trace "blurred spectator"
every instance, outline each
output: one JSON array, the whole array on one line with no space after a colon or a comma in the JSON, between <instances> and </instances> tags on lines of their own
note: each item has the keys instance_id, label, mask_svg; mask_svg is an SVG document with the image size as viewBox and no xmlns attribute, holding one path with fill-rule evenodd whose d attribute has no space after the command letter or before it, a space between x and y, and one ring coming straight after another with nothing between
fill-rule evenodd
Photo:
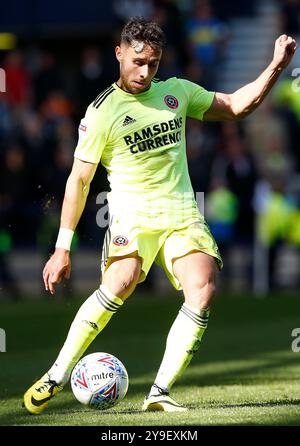
<instances>
[{"instance_id":1,"label":"blurred spectator","mask_svg":"<svg viewBox=\"0 0 300 446\"><path fill-rule=\"evenodd\" d=\"M258 175L254 160L247 147L241 125L236 122L224 122L221 126L221 141L219 150L213 162L211 170L211 175L212 181L218 180L218 184L224 185L219 191L226 197L228 209L232 209L231 219L231 225L229 225L228 240L222 240L225 256L229 258L229 264L226 268L225 275L226 281L233 273L238 277L243 277L243 282L247 284L247 287L251 286L253 271L252 267L253 263L253 246L255 230L254 196L256 183L258 179ZM228 250L230 247L230 253L232 249L238 248L237 252L242 252L241 259L239 263L238 271L231 270L231 256ZM230 236L233 236L234 243L229 245Z\"/></svg>"},{"instance_id":2,"label":"blurred spectator","mask_svg":"<svg viewBox=\"0 0 300 446\"><path fill-rule=\"evenodd\" d=\"M206 88L203 70L199 62L195 60L191 60L188 64L185 65L184 76L187 79Z\"/></svg>"},{"instance_id":3,"label":"blurred spectator","mask_svg":"<svg viewBox=\"0 0 300 446\"><path fill-rule=\"evenodd\" d=\"M153 6L151 0L113 0L113 8L117 18L122 22L126 22L130 17L137 16L141 16L146 18L150 17L153 11Z\"/></svg>"},{"instance_id":4,"label":"blurred spectator","mask_svg":"<svg viewBox=\"0 0 300 446\"><path fill-rule=\"evenodd\" d=\"M4 151L6 143L11 140L13 135L13 131L15 126L12 106L8 103L7 99L6 94L0 93L0 117L1 115L0 124L0 154Z\"/></svg>"},{"instance_id":5,"label":"blurred spectator","mask_svg":"<svg viewBox=\"0 0 300 446\"><path fill-rule=\"evenodd\" d=\"M284 0L279 3L281 11L281 32L287 34L295 36L300 33L300 0Z\"/></svg>"},{"instance_id":6,"label":"blurred spectator","mask_svg":"<svg viewBox=\"0 0 300 446\"><path fill-rule=\"evenodd\" d=\"M217 178L212 178L209 192L205 196L205 218L209 225L211 231L219 247L223 259L224 265L222 272L222 281L223 287L230 287L232 276L230 257L233 246L235 242L236 223L239 210L237 197L233 194L224 180Z\"/></svg>"},{"instance_id":7,"label":"blurred spectator","mask_svg":"<svg viewBox=\"0 0 300 446\"><path fill-rule=\"evenodd\" d=\"M4 227L8 230L13 240L22 243L24 240L24 234L26 234L26 238L30 238L30 234L34 228L36 223L35 216L32 212L31 204L27 197L31 197L30 190L30 171L26 163L24 151L17 145L9 146L5 153L3 163L1 167L0 184L0 191L1 211Z\"/></svg>"},{"instance_id":8,"label":"blurred spectator","mask_svg":"<svg viewBox=\"0 0 300 446\"><path fill-rule=\"evenodd\" d=\"M285 191L286 187L285 181L281 177L273 179L270 183L269 193L265 196L263 205L259 211L258 216L258 238L263 245L268 251L268 271L269 285L270 289L276 289L279 285L276 266L281 249L284 244L300 248L300 213L299 204L297 207L297 202L287 195ZM300 284L299 278L297 285Z\"/></svg>"},{"instance_id":9,"label":"blurred spectator","mask_svg":"<svg viewBox=\"0 0 300 446\"><path fill-rule=\"evenodd\" d=\"M19 300L21 296L19 287L18 282L12 271L10 263L10 254L12 250L12 242L10 234L4 229L2 229L0 224L0 298L7 297L15 301Z\"/></svg>"},{"instance_id":10,"label":"blurred spectator","mask_svg":"<svg viewBox=\"0 0 300 446\"><path fill-rule=\"evenodd\" d=\"M63 89L63 83L60 70L54 55L47 51L43 51L40 56L40 65L37 73L34 79L35 101L36 106L39 107L46 99L48 95L49 91L55 91Z\"/></svg>"},{"instance_id":11,"label":"blurred spectator","mask_svg":"<svg viewBox=\"0 0 300 446\"><path fill-rule=\"evenodd\" d=\"M47 170L45 170L44 183L45 189L49 195L53 197L58 203L62 202L64 195L66 183L72 167L73 161L73 154L63 143L59 143L55 149L53 159L53 164L49 166Z\"/></svg>"},{"instance_id":12,"label":"blurred spectator","mask_svg":"<svg viewBox=\"0 0 300 446\"><path fill-rule=\"evenodd\" d=\"M296 141L299 141L300 135L300 95L294 83L296 80L290 76L280 80L274 88L271 96L274 104L279 112L281 117L288 127L291 142L290 151L294 159L297 171L300 172L300 153Z\"/></svg>"},{"instance_id":13,"label":"blurred spectator","mask_svg":"<svg viewBox=\"0 0 300 446\"><path fill-rule=\"evenodd\" d=\"M218 11L218 17L222 20L229 20L235 17L251 17L255 15L256 6L257 0L238 0L240 1L232 0L228 0L225 2L222 0L212 0L212 3L214 10Z\"/></svg>"},{"instance_id":14,"label":"blurred spectator","mask_svg":"<svg viewBox=\"0 0 300 446\"><path fill-rule=\"evenodd\" d=\"M22 146L26 152L29 159L32 167L40 168L38 167L48 160L45 156L44 143L43 125L44 123L41 116L32 110L27 110L27 113L23 113L22 115L19 115L19 141Z\"/></svg>"},{"instance_id":15,"label":"blurred spectator","mask_svg":"<svg viewBox=\"0 0 300 446\"><path fill-rule=\"evenodd\" d=\"M61 90L54 90L49 92L45 99L42 103L40 107L41 114L44 118L49 119L58 120L62 118L70 117L74 111L74 106L70 100L66 97L65 93Z\"/></svg>"},{"instance_id":16,"label":"blurred spectator","mask_svg":"<svg viewBox=\"0 0 300 446\"><path fill-rule=\"evenodd\" d=\"M173 47L169 46L167 46L167 47L164 51L164 56L161 62L159 67L158 76L161 80L165 80L169 78L174 76L177 77L182 77L182 73L178 60L177 53Z\"/></svg>"},{"instance_id":17,"label":"blurred spectator","mask_svg":"<svg viewBox=\"0 0 300 446\"><path fill-rule=\"evenodd\" d=\"M210 190L206 195L205 200L205 216L210 226L211 231L212 231L222 252L222 247L229 247L234 240L235 232L235 226L238 214L238 201L235 195L230 190L224 181L214 178L212 178Z\"/></svg>"},{"instance_id":18,"label":"blurred spectator","mask_svg":"<svg viewBox=\"0 0 300 446\"><path fill-rule=\"evenodd\" d=\"M191 46L192 58L194 58L200 63L203 69L206 88L212 88L214 84L217 64L219 64L222 56L227 35L227 28L213 13L211 5L208 0L197 0L195 6L192 17L186 22L186 29L188 41Z\"/></svg>"},{"instance_id":19,"label":"blurred spectator","mask_svg":"<svg viewBox=\"0 0 300 446\"><path fill-rule=\"evenodd\" d=\"M31 96L31 80L29 72L25 69L23 58L23 53L19 50L13 50L8 53L4 60L3 68L4 68L6 75L6 96L7 100L11 105L16 106L21 106L27 104Z\"/></svg>"},{"instance_id":20,"label":"blurred spectator","mask_svg":"<svg viewBox=\"0 0 300 446\"><path fill-rule=\"evenodd\" d=\"M294 114L297 119L298 123L300 123L300 97L299 92L297 88L297 80L290 75L287 75L279 81L275 86L272 93L272 98L275 105L279 106L283 109L288 109Z\"/></svg>"},{"instance_id":21,"label":"blurred spectator","mask_svg":"<svg viewBox=\"0 0 300 446\"><path fill-rule=\"evenodd\" d=\"M181 65L184 65L187 61L186 47L185 42L186 40L182 17L177 6L173 0L153 0L154 8L152 15L152 19L158 23L162 28L166 36L167 45L166 49L170 48L168 47L176 48L177 58ZM165 51L164 56L165 58Z\"/></svg>"},{"instance_id":22,"label":"blurred spectator","mask_svg":"<svg viewBox=\"0 0 300 446\"><path fill-rule=\"evenodd\" d=\"M72 120L68 118L59 121L57 125L56 134L58 146L61 147L61 150L64 154L66 161L64 164L70 169L72 165L73 159L74 150L77 143L77 129L74 128L74 124Z\"/></svg>"},{"instance_id":23,"label":"blurred spectator","mask_svg":"<svg viewBox=\"0 0 300 446\"><path fill-rule=\"evenodd\" d=\"M208 188L210 176L210 168L214 157L216 140L212 133L208 131L209 127L204 127L202 122L194 120L188 120L187 125L186 137L187 145L187 155L189 166L189 172L193 188L195 192L206 192Z\"/></svg>"},{"instance_id":24,"label":"blurred spectator","mask_svg":"<svg viewBox=\"0 0 300 446\"><path fill-rule=\"evenodd\" d=\"M108 85L109 81L105 75L104 68L104 64L102 59L102 55L99 49L94 47L89 47L84 49L82 56L82 60L76 84L76 90L75 94L79 108L78 112L81 118L84 115L87 107L104 88Z\"/></svg>"},{"instance_id":25,"label":"blurred spectator","mask_svg":"<svg viewBox=\"0 0 300 446\"><path fill-rule=\"evenodd\" d=\"M246 141L240 126L237 122L224 122L221 126L221 137L220 150L216 155L212 165L211 174L211 178L217 178L225 183L230 190L237 197L238 203L238 211L235 236L236 242L247 243L252 241L254 228L253 227L254 219L253 200L256 182L258 178L258 174L253 157L247 148Z\"/></svg>"},{"instance_id":26,"label":"blurred spectator","mask_svg":"<svg viewBox=\"0 0 300 446\"><path fill-rule=\"evenodd\" d=\"M263 178L269 179L277 175L286 176L291 173L292 165L292 155L289 151L291 144L288 128L285 122L275 111L270 101L266 100L256 112L253 118L245 121L245 129L248 145L253 156L260 175Z\"/></svg>"},{"instance_id":27,"label":"blurred spectator","mask_svg":"<svg viewBox=\"0 0 300 446\"><path fill-rule=\"evenodd\" d=\"M229 189L235 194L238 200L238 213L236 225L236 242L248 243L253 241L254 229L254 217L253 200L257 178L257 172L253 158L246 146L245 140L240 136L235 136L227 139L225 142L224 148L228 161L226 172L226 176Z\"/></svg>"}]
</instances>

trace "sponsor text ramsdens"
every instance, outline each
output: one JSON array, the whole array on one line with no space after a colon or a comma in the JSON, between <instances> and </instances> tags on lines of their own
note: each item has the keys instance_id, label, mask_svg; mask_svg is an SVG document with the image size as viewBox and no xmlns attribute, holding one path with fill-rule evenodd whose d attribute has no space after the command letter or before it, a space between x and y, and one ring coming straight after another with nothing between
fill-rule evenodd
<instances>
[{"instance_id":1,"label":"sponsor text ramsdens","mask_svg":"<svg viewBox=\"0 0 300 446\"><path fill-rule=\"evenodd\" d=\"M124 140L127 146L129 146L130 152L133 154L144 151L166 146L171 144L175 144L181 140L181 130L183 121L182 117L178 117L173 119L166 122L161 122L160 124L156 124L151 127L144 128L139 131L136 131L131 134L124 136Z\"/></svg>"}]
</instances>

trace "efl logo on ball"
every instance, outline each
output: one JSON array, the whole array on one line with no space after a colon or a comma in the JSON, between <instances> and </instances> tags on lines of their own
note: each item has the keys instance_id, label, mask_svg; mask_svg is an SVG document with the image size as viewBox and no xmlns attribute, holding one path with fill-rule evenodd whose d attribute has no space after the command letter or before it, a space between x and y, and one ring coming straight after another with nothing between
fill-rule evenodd
<instances>
[{"instance_id":1,"label":"efl logo on ball","mask_svg":"<svg viewBox=\"0 0 300 446\"><path fill-rule=\"evenodd\" d=\"M99 410L105 410L115 405L123 399L127 393L129 381L127 372L125 367L119 359L108 353L99 352L88 355L81 359L74 368L71 377L71 385L73 393L77 400L83 404Z\"/></svg>"},{"instance_id":2,"label":"efl logo on ball","mask_svg":"<svg viewBox=\"0 0 300 446\"><path fill-rule=\"evenodd\" d=\"M167 106L172 109L174 109L178 108L178 103L179 105L177 98L171 95L168 95L164 97L164 101Z\"/></svg>"}]
</instances>

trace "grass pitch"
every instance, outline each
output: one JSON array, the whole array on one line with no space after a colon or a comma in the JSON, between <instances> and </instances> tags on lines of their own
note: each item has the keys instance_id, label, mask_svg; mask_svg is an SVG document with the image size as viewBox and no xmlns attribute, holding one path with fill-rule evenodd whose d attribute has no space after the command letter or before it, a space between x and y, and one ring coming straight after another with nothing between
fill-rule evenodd
<instances>
[{"instance_id":1,"label":"grass pitch","mask_svg":"<svg viewBox=\"0 0 300 446\"><path fill-rule=\"evenodd\" d=\"M80 405L74 398L69 385L51 402L47 411L38 416L29 415L21 408L22 396L25 390L50 367L63 343L69 326L82 299L64 300L56 298L43 301L30 300L18 303L0 302L0 327L6 330L6 352L0 354L0 425L5 426L59 426L152 426L279 425L300 425L300 354L292 351L292 330L300 325L300 299L296 296L273 296L262 300L244 296L227 297L219 295L215 300L208 327L200 349L182 378L175 384L172 395L180 402L191 407L187 413L142 413L141 408L142 402L154 379L163 354L166 336L181 304L180 296L154 296L142 294L137 290L106 328L95 340L86 353L104 351L116 355L125 365L129 373L130 383L127 395L119 405L107 411L95 411Z\"/></svg>"}]
</instances>

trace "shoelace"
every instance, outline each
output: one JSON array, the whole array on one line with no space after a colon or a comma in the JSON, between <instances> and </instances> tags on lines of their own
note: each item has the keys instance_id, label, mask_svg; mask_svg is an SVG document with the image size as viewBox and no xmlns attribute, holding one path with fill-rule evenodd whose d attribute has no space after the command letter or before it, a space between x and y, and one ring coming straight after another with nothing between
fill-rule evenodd
<instances>
[{"instance_id":1,"label":"shoelace","mask_svg":"<svg viewBox=\"0 0 300 446\"><path fill-rule=\"evenodd\" d=\"M163 396L168 396L169 394L169 392L159 387L158 385L154 384L153 387L155 387L158 391L159 394Z\"/></svg>"},{"instance_id":2,"label":"shoelace","mask_svg":"<svg viewBox=\"0 0 300 446\"><path fill-rule=\"evenodd\" d=\"M57 385L56 381L50 380L49 378L49 380L44 382L40 387L35 390L40 393L44 390L48 388L49 384L50 386L50 388L48 390L51 395L52 395L54 389Z\"/></svg>"}]
</instances>

